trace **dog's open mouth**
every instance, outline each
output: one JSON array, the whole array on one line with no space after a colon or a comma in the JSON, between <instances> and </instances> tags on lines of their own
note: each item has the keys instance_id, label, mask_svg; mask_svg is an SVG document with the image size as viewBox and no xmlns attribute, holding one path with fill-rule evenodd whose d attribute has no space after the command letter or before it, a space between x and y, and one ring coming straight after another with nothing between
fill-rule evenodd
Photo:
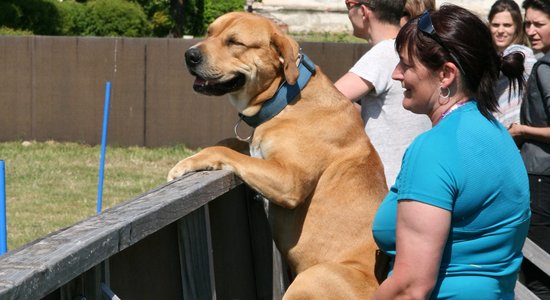
<instances>
[{"instance_id":1,"label":"dog's open mouth","mask_svg":"<svg viewBox=\"0 0 550 300\"><path fill-rule=\"evenodd\" d=\"M207 80L197 76L193 85L193 88L196 92L207 95L220 96L237 90L241 88L245 83L245 75L241 73L238 73L231 79L223 82L211 80Z\"/></svg>"}]
</instances>

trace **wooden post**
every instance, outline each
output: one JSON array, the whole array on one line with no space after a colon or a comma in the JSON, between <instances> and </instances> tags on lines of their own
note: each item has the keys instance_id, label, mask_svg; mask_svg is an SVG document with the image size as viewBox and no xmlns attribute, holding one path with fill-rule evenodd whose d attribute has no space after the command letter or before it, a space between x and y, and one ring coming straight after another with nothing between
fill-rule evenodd
<instances>
[{"instance_id":1,"label":"wooden post","mask_svg":"<svg viewBox=\"0 0 550 300\"><path fill-rule=\"evenodd\" d=\"M178 239L180 258L182 286L184 299L215 299L215 281L213 269L212 246L210 241L211 237L210 232L208 204L191 213L184 218L178 221Z\"/></svg>"}]
</instances>

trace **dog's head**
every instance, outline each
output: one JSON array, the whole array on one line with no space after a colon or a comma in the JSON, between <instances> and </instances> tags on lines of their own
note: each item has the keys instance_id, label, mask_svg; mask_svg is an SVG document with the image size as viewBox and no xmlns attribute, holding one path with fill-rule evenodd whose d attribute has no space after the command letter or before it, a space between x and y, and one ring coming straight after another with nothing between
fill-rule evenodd
<instances>
[{"instance_id":1,"label":"dog's head","mask_svg":"<svg viewBox=\"0 0 550 300\"><path fill-rule=\"evenodd\" d=\"M186 51L185 58L188 70L196 77L194 84L194 90L200 93L208 95L220 95L229 94L231 101L238 111L249 116L256 114L260 108L262 103L273 95L284 79L292 85L296 82L298 75L297 61L299 56L299 46L294 40L288 37L272 22L266 18L251 13L233 12L224 15L215 20L209 27L206 38Z\"/></svg>"}]
</instances>

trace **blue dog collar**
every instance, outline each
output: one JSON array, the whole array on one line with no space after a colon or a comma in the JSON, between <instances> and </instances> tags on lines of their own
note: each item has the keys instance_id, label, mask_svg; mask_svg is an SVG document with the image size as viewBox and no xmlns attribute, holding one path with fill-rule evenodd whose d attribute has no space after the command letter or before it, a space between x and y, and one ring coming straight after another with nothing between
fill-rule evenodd
<instances>
[{"instance_id":1,"label":"blue dog collar","mask_svg":"<svg viewBox=\"0 0 550 300\"><path fill-rule=\"evenodd\" d=\"M259 112L253 116L248 117L239 113L240 118L244 121L251 127L255 128L274 117L284 109L301 91L307 84L314 73L315 75L315 64L310 60L308 56L304 54L300 51L300 62L298 67L299 75L296 84L292 85L285 81L283 83L272 98L264 102Z\"/></svg>"}]
</instances>

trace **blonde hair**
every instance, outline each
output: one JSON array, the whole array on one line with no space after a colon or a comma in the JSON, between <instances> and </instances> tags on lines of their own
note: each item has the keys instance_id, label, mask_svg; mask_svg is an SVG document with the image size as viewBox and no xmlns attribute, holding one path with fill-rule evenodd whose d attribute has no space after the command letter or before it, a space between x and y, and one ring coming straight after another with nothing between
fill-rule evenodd
<instances>
[{"instance_id":1,"label":"blonde hair","mask_svg":"<svg viewBox=\"0 0 550 300\"><path fill-rule=\"evenodd\" d=\"M435 5L435 0L406 0L404 9L403 16L409 18L407 19L411 19L419 15L423 12L428 9L435 9L436 3Z\"/></svg>"}]
</instances>

